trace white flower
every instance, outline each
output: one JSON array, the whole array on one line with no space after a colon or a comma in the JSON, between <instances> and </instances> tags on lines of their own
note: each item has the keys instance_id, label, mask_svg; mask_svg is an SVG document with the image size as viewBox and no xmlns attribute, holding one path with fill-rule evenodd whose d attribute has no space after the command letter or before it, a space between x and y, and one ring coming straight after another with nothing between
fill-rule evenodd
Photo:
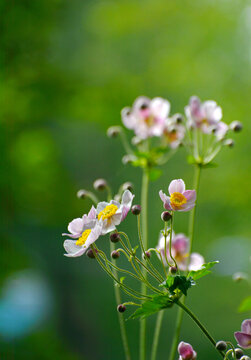
<instances>
[{"instance_id":1,"label":"white flower","mask_svg":"<svg viewBox=\"0 0 251 360\"><path fill-rule=\"evenodd\" d=\"M102 233L103 235L112 231L116 229L116 226L120 224L124 220L128 213L131 207L134 196L128 189L123 194L121 204L113 199L109 202L100 202L97 206L97 216L99 224L102 226Z\"/></svg>"}]
</instances>

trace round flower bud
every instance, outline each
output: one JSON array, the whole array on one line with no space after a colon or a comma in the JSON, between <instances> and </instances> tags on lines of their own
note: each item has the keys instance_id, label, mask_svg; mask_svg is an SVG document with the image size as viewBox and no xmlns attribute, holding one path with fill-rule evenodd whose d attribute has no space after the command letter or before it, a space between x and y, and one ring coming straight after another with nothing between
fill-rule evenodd
<instances>
[{"instance_id":1,"label":"round flower bud","mask_svg":"<svg viewBox=\"0 0 251 360\"><path fill-rule=\"evenodd\" d=\"M95 190L101 191L107 188L107 183L105 179L98 179L94 181L93 186Z\"/></svg>"},{"instance_id":2,"label":"round flower bud","mask_svg":"<svg viewBox=\"0 0 251 360\"><path fill-rule=\"evenodd\" d=\"M123 155L122 162L124 165L132 163L136 159L135 156L131 155L125 155L124 157Z\"/></svg>"},{"instance_id":3,"label":"round flower bud","mask_svg":"<svg viewBox=\"0 0 251 360\"><path fill-rule=\"evenodd\" d=\"M235 354L237 359L240 359L244 354L243 350L239 348L236 348L235 350Z\"/></svg>"},{"instance_id":4,"label":"round flower bud","mask_svg":"<svg viewBox=\"0 0 251 360\"><path fill-rule=\"evenodd\" d=\"M173 216L169 213L171 212L165 211L163 213L162 211L161 218L164 222L168 222L172 217Z\"/></svg>"},{"instance_id":5,"label":"round flower bud","mask_svg":"<svg viewBox=\"0 0 251 360\"><path fill-rule=\"evenodd\" d=\"M175 121L178 125L179 124L183 122L183 118L181 114L176 114L175 117Z\"/></svg>"},{"instance_id":6,"label":"round flower bud","mask_svg":"<svg viewBox=\"0 0 251 360\"><path fill-rule=\"evenodd\" d=\"M90 258L95 259L95 256L92 249L88 249L86 253L86 255ZM96 255L98 252L95 248Z\"/></svg>"},{"instance_id":7,"label":"round flower bud","mask_svg":"<svg viewBox=\"0 0 251 360\"><path fill-rule=\"evenodd\" d=\"M241 280L246 280L248 279L248 275L242 272L237 272L235 273L234 273L232 277L233 281L238 282L243 281Z\"/></svg>"},{"instance_id":8,"label":"round flower bud","mask_svg":"<svg viewBox=\"0 0 251 360\"><path fill-rule=\"evenodd\" d=\"M137 215L139 215L141 211L141 206L139 205L133 205L131 210L132 214Z\"/></svg>"},{"instance_id":9,"label":"round flower bud","mask_svg":"<svg viewBox=\"0 0 251 360\"><path fill-rule=\"evenodd\" d=\"M126 308L125 305L121 304L120 303L117 307L117 311L121 313L125 312Z\"/></svg>"},{"instance_id":10,"label":"round flower bud","mask_svg":"<svg viewBox=\"0 0 251 360\"><path fill-rule=\"evenodd\" d=\"M231 149L234 145L234 143L233 139L227 139L224 141L224 145L230 147Z\"/></svg>"},{"instance_id":11,"label":"round flower bud","mask_svg":"<svg viewBox=\"0 0 251 360\"><path fill-rule=\"evenodd\" d=\"M243 126L241 122L237 121L233 121L229 126L232 131L236 132L240 132L242 130Z\"/></svg>"},{"instance_id":12,"label":"round flower bud","mask_svg":"<svg viewBox=\"0 0 251 360\"><path fill-rule=\"evenodd\" d=\"M118 259L120 257L120 253L118 251L114 250L113 252L112 250L111 257L114 259Z\"/></svg>"},{"instance_id":13,"label":"round flower bud","mask_svg":"<svg viewBox=\"0 0 251 360\"><path fill-rule=\"evenodd\" d=\"M125 182L122 186L122 190L124 191L128 190L132 192L133 190L133 184L130 182Z\"/></svg>"},{"instance_id":14,"label":"round flower bud","mask_svg":"<svg viewBox=\"0 0 251 360\"><path fill-rule=\"evenodd\" d=\"M175 275L177 272L178 271L176 267L174 266L172 266L169 268L169 272L173 275Z\"/></svg>"},{"instance_id":15,"label":"round flower bud","mask_svg":"<svg viewBox=\"0 0 251 360\"><path fill-rule=\"evenodd\" d=\"M241 357L240 360L250 360L250 357L245 355Z\"/></svg>"},{"instance_id":16,"label":"round flower bud","mask_svg":"<svg viewBox=\"0 0 251 360\"><path fill-rule=\"evenodd\" d=\"M77 197L82 199L86 199L84 198L88 197L88 192L86 190L82 189L80 189L77 193Z\"/></svg>"},{"instance_id":17,"label":"round flower bud","mask_svg":"<svg viewBox=\"0 0 251 360\"><path fill-rule=\"evenodd\" d=\"M217 350L221 351L225 351L227 349L227 345L225 341L219 341L215 344L217 345L215 346Z\"/></svg>"},{"instance_id":18,"label":"round flower bud","mask_svg":"<svg viewBox=\"0 0 251 360\"><path fill-rule=\"evenodd\" d=\"M120 132L120 127L116 126L111 126L113 127L109 127L107 130L107 136L111 138L114 138L118 136Z\"/></svg>"},{"instance_id":19,"label":"round flower bud","mask_svg":"<svg viewBox=\"0 0 251 360\"><path fill-rule=\"evenodd\" d=\"M141 139L136 136L134 136L131 141L132 145L136 146L142 143L142 139Z\"/></svg>"},{"instance_id":20,"label":"round flower bud","mask_svg":"<svg viewBox=\"0 0 251 360\"><path fill-rule=\"evenodd\" d=\"M115 232L115 233L110 234L110 238L111 242L116 243L120 241L120 237L118 233Z\"/></svg>"},{"instance_id":21,"label":"round flower bud","mask_svg":"<svg viewBox=\"0 0 251 360\"><path fill-rule=\"evenodd\" d=\"M143 258L146 258L150 259L151 255L152 254L148 251L145 251L145 254L143 254Z\"/></svg>"}]
</instances>

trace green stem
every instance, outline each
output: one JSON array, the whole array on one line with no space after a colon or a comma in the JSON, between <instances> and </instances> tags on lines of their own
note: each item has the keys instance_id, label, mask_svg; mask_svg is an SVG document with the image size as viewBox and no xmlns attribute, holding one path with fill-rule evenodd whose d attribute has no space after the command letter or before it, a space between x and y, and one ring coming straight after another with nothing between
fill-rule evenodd
<instances>
[{"instance_id":1,"label":"green stem","mask_svg":"<svg viewBox=\"0 0 251 360\"><path fill-rule=\"evenodd\" d=\"M148 225L147 227L148 217L147 209L148 201L148 194L149 178L148 169L146 168L143 173L142 181L141 200L141 205L142 209L141 213L143 238L143 245L146 250L148 247ZM139 342L140 350L139 348L140 354L140 360L145 360L146 358L146 319L141 319L140 322L140 329ZM141 288L141 293L145 295L146 295L147 291L146 283L142 283ZM145 268L143 268L142 271L145 278L147 277L147 273Z\"/></svg>"},{"instance_id":2,"label":"green stem","mask_svg":"<svg viewBox=\"0 0 251 360\"><path fill-rule=\"evenodd\" d=\"M176 261L172 255L172 242L173 226L173 220L174 214L172 211L172 216L170 222L171 220L170 228L170 232L169 247L169 254L171 258L174 263L176 268L178 269L178 267Z\"/></svg>"},{"instance_id":3,"label":"green stem","mask_svg":"<svg viewBox=\"0 0 251 360\"><path fill-rule=\"evenodd\" d=\"M118 312L118 316L120 328L121 336L122 341L126 360L131 360L130 350L129 347L127 335L126 331L125 322L123 314ZM117 305L121 304L122 301L121 296L120 290L118 286L114 285L115 297ZM111 253L114 249L115 251L115 244L111 242L110 243L110 247ZM116 278L118 277L117 270L114 270L114 273ZM113 258L112 261L113 265L115 265L115 262Z\"/></svg>"},{"instance_id":4,"label":"green stem","mask_svg":"<svg viewBox=\"0 0 251 360\"><path fill-rule=\"evenodd\" d=\"M216 344L216 342L199 320L195 315L196 314L193 314L191 310L186 307L184 303L183 303L178 300L177 302L176 300L176 304L182 308L194 321L202 331L215 348ZM216 349L220 354L224 359L225 354L223 352Z\"/></svg>"},{"instance_id":5,"label":"green stem","mask_svg":"<svg viewBox=\"0 0 251 360\"><path fill-rule=\"evenodd\" d=\"M163 319L164 312L163 310L159 312L157 317L155 329L153 341L151 357L151 360L156 360L157 350L158 346L159 338L160 331Z\"/></svg>"},{"instance_id":6,"label":"green stem","mask_svg":"<svg viewBox=\"0 0 251 360\"><path fill-rule=\"evenodd\" d=\"M196 190L197 198L196 204L194 208L192 209L190 213L189 224L189 234L190 242L188 256L188 264L189 262L194 237L194 233L195 217L198 200L198 194L200 178L201 171L201 167L198 165L196 165L195 173L194 178L194 189ZM183 311L181 307L180 306L178 310L177 317L175 331L170 354L169 360L174 360L175 358L177 348L179 340L180 335L181 325L183 317ZM185 297L183 297L181 301L185 304Z\"/></svg>"}]
</instances>

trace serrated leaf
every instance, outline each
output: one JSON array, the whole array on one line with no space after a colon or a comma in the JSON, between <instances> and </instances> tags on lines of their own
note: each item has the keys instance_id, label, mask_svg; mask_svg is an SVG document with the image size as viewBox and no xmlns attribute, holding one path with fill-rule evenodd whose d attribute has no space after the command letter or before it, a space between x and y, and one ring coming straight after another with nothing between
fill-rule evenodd
<instances>
[{"instance_id":1,"label":"serrated leaf","mask_svg":"<svg viewBox=\"0 0 251 360\"><path fill-rule=\"evenodd\" d=\"M184 277L186 276L179 275L173 276L169 275L164 283L160 285L166 287L169 291L169 292L173 294L175 293L177 289L181 291L184 295L187 295L187 291L194 283L193 279L189 277L189 278Z\"/></svg>"},{"instance_id":2,"label":"serrated leaf","mask_svg":"<svg viewBox=\"0 0 251 360\"><path fill-rule=\"evenodd\" d=\"M244 299L243 300L240 305L238 309L238 312L244 312L251 311L251 296L248 297Z\"/></svg>"},{"instance_id":3,"label":"serrated leaf","mask_svg":"<svg viewBox=\"0 0 251 360\"><path fill-rule=\"evenodd\" d=\"M162 294L164 295L156 295L152 296L152 298L144 302L128 319L145 318L153 314L158 312L163 309L173 306L173 302L169 299L168 295Z\"/></svg>"},{"instance_id":4,"label":"serrated leaf","mask_svg":"<svg viewBox=\"0 0 251 360\"><path fill-rule=\"evenodd\" d=\"M193 270L188 273L188 279L189 277L192 278L194 280L198 280L198 279L207 275L211 273L211 271L209 269L213 267L216 264L220 262L218 261L213 261L215 262L211 262L203 264L202 269L195 271Z\"/></svg>"},{"instance_id":5,"label":"serrated leaf","mask_svg":"<svg viewBox=\"0 0 251 360\"><path fill-rule=\"evenodd\" d=\"M153 182L154 181L158 180L159 178L162 174L163 173L162 170L154 168L153 170L152 168L149 172L149 180Z\"/></svg>"}]
</instances>

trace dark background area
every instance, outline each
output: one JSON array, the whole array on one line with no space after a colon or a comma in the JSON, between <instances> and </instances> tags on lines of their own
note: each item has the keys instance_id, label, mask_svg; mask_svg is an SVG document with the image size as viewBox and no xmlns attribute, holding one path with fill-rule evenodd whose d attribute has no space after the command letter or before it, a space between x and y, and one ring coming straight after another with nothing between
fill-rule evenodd
<instances>
[{"instance_id":1,"label":"dark background area","mask_svg":"<svg viewBox=\"0 0 251 360\"><path fill-rule=\"evenodd\" d=\"M234 341L233 332L239 330L241 322L250 315L236 312L241 300L251 292L247 282L233 283L231 276L235 271L250 272L250 243L251 165L250 161L251 27L251 7L249 1L221 0L90 1L70 0L13 1L0 1L1 18L0 91L1 202L0 343L0 358L4 360L14 359L115 360L123 358L112 283L93 261L85 257L71 259L64 257L62 233L66 231L68 222L89 210L91 202L77 199L76 193L79 188L91 189L93 181L100 176L106 178L115 191L127 179L135 184L135 203L140 202L140 170L122 164L123 148L118 140L108 139L105 134L107 127L120 123L120 110L140 95L159 96L169 99L172 113L182 112L191 95L197 95L203 99L214 99L223 107L224 121L228 123L237 119L244 123L244 131L235 137L236 145L233 149L224 148L216 159L218 168L204 170L201 181L194 249L204 255L207 261L222 260L213 275L201 281L190 293L188 303L216 339L227 339ZM190 189L193 182L193 168L187 164L185 150L181 149L164 168L164 175L150 186L149 219L150 245L155 247L162 224L160 218L162 206L158 196L159 189L166 190L171 179L183 178ZM200 359L209 360L216 356L215 350L190 320L185 315L181 339L192 344ZM161 335L158 359L168 358L175 319L175 309L166 312ZM138 321L128 321L127 325L133 358L137 358ZM131 214L119 228L133 237L136 231L135 218ZM175 232L187 232L187 214L180 213L175 220ZM150 351L155 316L149 318L148 347ZM98 245L108 251L108 237L99 240Z\"/></svg>"}]
</instances>

